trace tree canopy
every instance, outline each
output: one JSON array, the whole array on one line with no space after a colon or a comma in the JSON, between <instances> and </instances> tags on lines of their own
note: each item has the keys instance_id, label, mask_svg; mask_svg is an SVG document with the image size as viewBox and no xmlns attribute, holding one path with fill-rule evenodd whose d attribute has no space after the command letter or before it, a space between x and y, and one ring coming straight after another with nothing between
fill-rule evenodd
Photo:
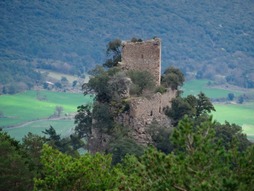
<instances>
[{"instance_id":1,"label":"tree canopy","mask_svg":"<svg viewBox=\"0 0 254 191\"><path fill-rule=\"evenodd\" d=\"M216 123L210 118L196 127L191 118L185 117L179 123L177 127L173 130L172 134L169 138L173 145L173 152L166 154L153 148L148 148L143 155L138 157L133 155L126 155L122 161L115 166L111 166L112 159L110 155L97 154L93 155L87 154L78 158L74 158L58 152L45 144L43 151L42 158L44 177L35 179L35 190L142 190L173 190L177 191L182 190L229 190L233 191L248 190L252 190L254 183L253 179L254 173L254 146L252 145L247 147L243 150L238 150L238 142L230 141L227 149L222 145L220 141L216 141L216 132L215 127Z\"/></svg>"},{"instance_id":2,"label":"tree canopy","mask_svg":"<svg viewBox=\"0 0 254 191\"><path fill-rule=\"evenodd\" d=\"M182 86L185 79L184 80L184 76L182 72L178 69L173 67L170 67L166 69L161 77L161 81L162 85L163 85L168 88L171 88L173 90L177 90L179 86Z\"/></svg>"}]
</instances>

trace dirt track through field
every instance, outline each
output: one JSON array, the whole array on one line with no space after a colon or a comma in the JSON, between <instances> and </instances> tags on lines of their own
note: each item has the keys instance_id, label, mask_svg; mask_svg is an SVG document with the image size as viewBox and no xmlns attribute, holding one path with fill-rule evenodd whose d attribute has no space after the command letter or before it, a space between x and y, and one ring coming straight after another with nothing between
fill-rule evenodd
<instances>
[{"instance_id":1,"label":"dirt track through field","mask_svg":"<svg viewBox=\"0 0 254 191\"><path fill-rule=\"evenodd\" d=\"M54 118L48 119L50 118L44 118L36 120L28 121L21 124L9 126L5 128L7 129L7 128L9 129L10 128L12 129L19 128L32 124L37 122L48 121L56 121L65 119L69 119L71 118L63 117L57 117L59 118Z\"/></svg>"}]
</instances>

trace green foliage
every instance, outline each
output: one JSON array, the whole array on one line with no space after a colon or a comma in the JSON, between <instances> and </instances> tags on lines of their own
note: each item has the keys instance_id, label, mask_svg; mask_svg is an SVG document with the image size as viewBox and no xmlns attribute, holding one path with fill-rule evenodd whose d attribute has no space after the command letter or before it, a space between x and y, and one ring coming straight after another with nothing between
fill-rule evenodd
<instances>
[{"instance_id":1,"label":"green foliage","mask_svg":"<svg viewBox=\"0 0 254 191\"><path fill-rule=\"evenodd\" d=\"M214 128L214 124L211 119L203 123L199 126L195 127L190 119L184 118L179 124L175 130L172 136L172 140L176 146L179 157L186 158L182 161L184 166L187 165L185 168L187 174L185 177L188 184L184 185L187 190L193 188L200 190L227 189L232 188L237 183L232 179L231 165L228 160L228 156L224 148L214 142L215 134Z\"/></svg>"},{"instance_id":2,"label":"green foliage","mask_svg":"<svg viewBox=\"0 0 254 191\"><path fill-rule=\"evenodd\" d=\"M103 155L98 153L94 155L86 154L78 158L73 158L70 156L61 153L53 149L47 145L44 145L42 154L41 161L43 165L43 170L44 178L35 179L35 190L60 190L64 191L75 190L108 190L114 188L118 184L117 173L111 169L111 159L110 155Z\"/></svg>"},{"instance_id":3,"label":"green foliage","mask_svg":"<svg viewBox=\"0 0 254 191\"><path fill-rule=\"evenodd\" d=\"M75 116L75 122L73 123L78 124L75 127L75 131L78 135L80 137L89 137L91 135L92 121L92 115L91 106L89 105L80 105L82 106L78 106L77 111L78 112Z\"/></svg>"},{"instance_id":4,"label":"green foliage","mask_svg":"<svg viewBox=\"0 0 254 191\"><path fill-rule=\"evenodd\" d=\"M177 90L179 86L182 86L185 79L184 80L184 76L182 72L178 69L173 67L171 67L167 68L164 72L164 73L161 77L161 81L162 85L168 88L171 88L173 90Z\"/></svg>"},{"instance_id":5,"label":"green foliage","mask_svg":"<svg viewBox=\"0 0 254 191\"><path fill-rule=\"evenodd\" d=\"M54 128L50 125L50 128L48 129L44 129L46 130L42 132L49 137L46 139L51 142L52 145L54 145L59 148L60 146L60 139L61 139L59 134L57 134Z\"/></svg>"},{"instance_id":6,"label":"green foliage","mask_svg":"<svg viewBox=\"0 0 254 191\"><path fill-rule=\"evenodd\" d=\"M176 125L181 118L185 115L193 116L193 107L184 99L180 97L177 98L173 99L172 102L171 108L166 108L165 113L168 116L172 119L172 124L175 125Z\"/></svg>"},{"instance_id":7,"label":"green foliage","mask_svg":"<svg viewBox=\"0 0 254 191\"><path fill-rule=\"evenodd\" d=\"M130 93L135 94L139 96L145 91L143 90L151 90L155 87L155 83L153 77L149 72L145 71L135 71L133 70L128 72L128 75L131 79L133 83L131 87Z\"/></svg>"},{"instance_id":8,"label":"green foliage","mask_svg":"<svg viewBox=\"0 0 254 191\"><path fill-rule=\"evenodd\" d=\"M64 109L62 106L56 106L55 109L54 116L56 117L60 117Z\"/></svg>"},{"instance_id":9,"label":"green foliage","mask_svg":"<svg viewBox=\"0 0 254 191\"><path fill-rule=\"evenodd\" d=\"M49 136L49 138L47 139L54 141L54 142L58 142L60 139L60 135L56 134L56 131L55 130L51 125L50 128L45 130L46 131L43 131L44 134Z\"/></svg>"},{"instance_id":10,"label":"green foliage","mask_svg":"<svg viewBox=\"0 0 254 191\"><path fill-rule=\"evenodd\" d=\"M231 101L234 99L235 95L233 93L229 93L228 96L228 100Z\"/></svg>"},{"instance_id":11,"label":"green foliage","mask_svg":"<svg viewBox=\"0 0 254 191\"><path fill-rule=\"evenodd\" d=\"M140 156L143 154L144 148L142 145L137 144L135 141L130 138L121 136L118 137L110 142L108 152L112 154L112 164L114 165L121 162L127 154L136 156Z\"/></svg>"},{"instance_id":12,"label":"green foliage","mask_svg":"<svg viewBox=\"0 0 254 191\"><path fill-rule=\"evenodd\" d=\"M216 124L210 119L205 121L198 126L194 125L192 120L188 118L184 118L174 130L170 139L174 144L174 152L170 154L166 154L153 149L148 149L143 155L138 158L132 155L127 155L115 166L111 166L111 156L99 154L93 155L87 154L78 158L74 158L59 152L46 145L44 146L42 154L41 161L43 168L41 172L44 176L35 178L35 190L142 190L215 190L249 190L253 184L253 174L254 176L253 161L254 151L253 146L248 146L242 151L238 150L238 142L228 141L229 145L221 144L216 135ZM124 145L129 145L129 143L121 139L114 142L113 152L119 153L118 158L125 152L119 148L126 149ZM234 132L232 136L238 136ZM131 148L135 145L130 144Z\"/></svg>"},{"instance_id":13,"label":"green foliage","mask_svg":"<svg viewBox=\"0 0 254 191\"><path fill-rule=\"evenodd\" d=\"M234 124L230 124L230 123L226 121L225 124L221 124L217 122L215 126L216 137L217 141L221 141L221 143L225 148L226 149L230 149L230 144L231 146L232 142L236 142L238 146L238 151L241 152L245 151L250 145L250 143L247 138L245 134L243 134L241 126Z\"/></svg>"},{"instance_id":14,"label":"green foliage","mask_svg":"<svg viewBox=\"0 0 254 191\"><path fill-rule=\"evenodd\" d=\"M16 141L8 136L7 134L0 131L0 190L7 190L14 191L18 190L23 191L32 190L33 184L33 172L29 170L29 165L27 161L29 161L29 158L24 157L24 154L21 149L21 145Z\"/></svg>"},{"instance_id":15,"label":"green foliage","mask_svg":"<svg viewBox=\"0 0 254 191\"><path fill-rule=\"evenodd\" d=\"M158 124L154 122L150 125L148 132L152 139L153 145L156 149L164 153L169 154L171 151L172 153L173 148L172 141L171 143L170 138L172 131L172 129L168 127L163 127Z\"/></svg>"},{"instance_id":16,"label":"green foliage","mask_svg":"<svg viewBox=\"0 0 254 191\"><path fill-rule=\"evenodd\" d=\"M167 90L164 86L160 85L162 86L158 86L155 91L156 92L158 92L162 94L166 92Z\"/></svg>"},{"instance_id":17,"label":"green foliage","mask_svg":"<svg viewBox=\"0 0 254 191\"><path fill-rule=\"evenodd\" d=\"M84 94L86 95L92 91L96 92L96 100L100 102L110 102L111 98L110 91L108 84L110 77L108 72L104 70L101 66L97 66L94 70L90 71L93 76L89 81L88 83L83 85Z\"/></svg>"},{"instance_id":18,"label":"green foliage","mask_svg":"<svg viewBox=\"0 0 254 191\"><path fill-rule=\"evenodd\" d=\"M122 61L121 60L121 50L122 44L121 46L121 41L120 39L116 39L114 40L109 42L107 46L107 56L112 58L108 58L104 64L102 65L105 67L110 68L114 67L118 65L118 62Z\"/></svg>"},{"instance_id":19,"label":"green foliage","mask_svg":"<svg viewBox=\"0 0 254 191\"><path fill-rule=\"evenodd\" d=\"M35 71L29 64L20 64L6 63L0 62L0 72L1 70L0 83L4 86L0 89L0 93L7 94L13 94L26 90L31 89L31 88L39 83L42 83L43 79L43 77L40 73Z\"/></svg>"},{"instance_id":20,"label":"green foliage","mask_svg":"<svg viewBox=\"0 0 254 191\"><path fill-rule=\"evenodd\" d=\"M126 98L125 91L129 88L130 80L124 72L119 72L119 68L115 67L110 67L107 71L103 69L103 67L98 66L90 72L93 76L88 83L83 85L84 93L85 94L93 92L96 94L95 99L96 100L93 106L93 110L91 110L90 106L78 106L78 113L75 117L75 123L79 125L76 126L76 131L80 137L84 136L89 137L91 133L92 123L92 119L94 119L93 128L97 128L100 133L112 133L111 131L114 127L115 123L113 118L120 113L125 112L129 110L129 106L128 101L124 98ZM109 43L109 51L118 52L118 47L116 47L112 44Z\"/></svg>"},{"instance_id":21,"label":"green foliage","mask_svg":"<svg viewBox=\"0 0 254 191\"><path fill-rule=\"evenodd\" d=\"M200 92L197 97L190 95L185 98L178 97L174 99L173 99L171 108L166 108L165 113L168 116L173 120L173 124L176 125L180 119L182 119L184 116L185 115L192 117L196 117L197 118L201 116L202 115L206 115L212 111L215 111L215 109L213 105L209 99L204 93Z\"/></svg>"},{"instance_id":22,"label":"green foliage","mask_svg":"<svg viewBox=\"0 0 254 191\"><path fill-rule=\"evenodd\" d=\"M47 144L48 144L54 148L62 152L73 156L77 156L78 155L77 150L80 147L84 145L84 144L80 139L80 138L75 136L75 134L71 135L68 137L61 138L59 134L57 134L55 130L51 125L50 128L42 132L48 136L46 140L47 140Z\"/></svg>"},{"instance_id":23,"label":"green foliage","mask_svg":"<svg viewBox=\"0 0 254 191\"><path fill-rule=\"evenodd\" d=\"M239 96L237 101L239 104L243 104L244 100L244 97L243 96Z\"/></svg>"},{"instance_id":24,"label":"green foliage","mask_svg":"<svg viewBox=\"0 0 254 191\"><path fill-rule=\"evenodd\" d=\"M93 110L93 119L97 120L96 121L96 124L95 122L94 127L99 128L101 132L107 133L111 132L109 130L113 128L114 124L113 115L111 112L111 109L109 105L107 104L99 103L95 103Z\"/></svg>"},{"instance_id":25,"label":"green foliage","mask_svg":"<svg viewBox=\"0 0 254 191\"><path fill-rule=\"evenodd\" d=\"M23 136L21 147L22 152L23 152L26 159L26 163L28 164L29 170L33 172L35 177L40 177L41 173L41 168L42 166L40 161L41 151L43 146L47 141L45 137L42 137L38 135L33 134L29 132L24 138Z\"/></svg>"},{"instance_id":26,"label":"green foliage","mask_svg":"<svg viewBox=\"0 0 254 191\"><path fill-rule=\"evenodd\" d=\"M210 113L211 111L215 111L215 109L213 105L209 99L203 92L200 92L198 95L196 109L196 116L200 116L202 114L206 113Z\"/></svg>"}]
</instances>

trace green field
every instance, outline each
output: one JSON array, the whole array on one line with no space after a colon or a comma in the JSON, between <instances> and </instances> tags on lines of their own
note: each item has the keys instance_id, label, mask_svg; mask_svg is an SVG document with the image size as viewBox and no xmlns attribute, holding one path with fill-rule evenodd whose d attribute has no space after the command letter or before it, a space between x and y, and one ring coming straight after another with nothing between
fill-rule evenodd
<instances>
[{"instance_id":1,"label":"green field","mask_svg":"<svg viewBox=\"0 0 254 191\"><path fill-rule=\"evenodd\" d=\"M40 91L39 93L40 97L45 97L45 100L41 101L37 99L37 91L28 91L13 95L4 95L0 96L0 111L4 114L4 118L0 118L1 127L20 124L27 121L35 120L43 118L47 118L54 113L56 105L63 107L63 113L71 113L76 112L76 109L79 105L91 102L92 98L89 96L84 97L82 94L68 93L60 92Z\"/></svg>"},{"instance_id":2,"label":"green field","mask_svg":"<svg viewBox=\"0 0 254 191\"><path fill-rule=\"evenodd\" d=\"M63 107L63 111L62 116L69 116L77 111L77 106L88 103L92 103L92 97L88 96L83 96L80 92L79 94L73 93L56 92L46 91L28 91L13 95L0 95L0 111L4 117L0 117L0 127L4 128L4 130L9 132L11 135L20 140L23 135L30 131L34 133L39 133L46 128L49 128L50 123L56 129L59 134L69 128L73 127L73 120L55 121L41 121L41 119L46 120L55 112L55 107L59 106ZM32 121L36 121L28 125L23 126L19 128L14 127ZM43 97L45 100L40 101L37 97Z\"/></svg>"},{"instance_id":3,"label":"green field","mask_svg":"<svg viewBox=\"0 0 254 191\"><path fill-rule=\"evenodd\" d=\"M211 114L214 116L214 119L222 123L226 121L240 125L243 129L243 132L246 133L249 139L254 140L254 103L253 101L251 102L246 102L243 104L230 104L218 103L214 104L216 111ZM242 94L243 92L235 90L226 90L207 86L208 81L206 80L193 80L184 84L183 88L181 89L184 91L183 96L186 96L190 94L196 95L201 91L205 93L209 98L226 98L228 94L229 93L233 93L237 96ZM243 93L253 94L253 90L249 90L247 93L246 91Z\"/></svg>"},{"instance_id":4,"label":"green field","mask_svg":"<svg viewBox=\"0 0 254 191\"><path fill-rule=\"evenodd\" d=\"M223 123L226 121L240 125L243 129L243 132L247 134L250 139L254 140L254 102L248 102L250 103L242 104L236 104L238 105L229 104L225 105L221 104L214 104L216 110L217 111L212 113L215 119L220 122Z\"/></svg>"},{"instance_id":5,"label":"green field","mask_svg":"<svg viewBox=\"0 0 254 191\"><path fill-rule=\"evenodd\" d=\"M183 85L182 90L184 91L183 96L186 96L192 94L192 95L196 95L200 93L200 92L204 92L209 98L223 98L224 96L226 99L229 93L234 93L236 97L237 96L242 94L242 92L241 91L233 90L228 90L216 88L206 85L210 82L207 80L192 80L187 82Z\"/></svg>"},{"instance_id":6,"label":"green field","mask_svg":"<svg viewBox=\"0 0 254 191\"><path fill-rule=\"evenodd\" d=\"M50 127L50 125L53 126L57 133L61 135L61 137L64 137L68 135L73 131L75 126L74 121L74 120L67 119L65 120L53 120L37 121L33 122L30 124L23 126L25 127L13 128L5 128L4 131L8 132L9 135L17 140L21 141L24 136L29 132L31 132L38 135L45 135L41 132L44 131Z\"/></svg>"}]
</instances>

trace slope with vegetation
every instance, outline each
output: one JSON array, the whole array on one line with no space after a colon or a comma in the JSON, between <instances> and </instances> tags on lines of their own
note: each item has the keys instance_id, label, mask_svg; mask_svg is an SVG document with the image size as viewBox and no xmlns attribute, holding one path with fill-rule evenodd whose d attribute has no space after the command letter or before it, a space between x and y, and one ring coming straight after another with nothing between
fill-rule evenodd
<instances>
[{"instance_id":1,"label":"slope with vegetation","mask_svg":"<svg viewBox=\"0 0 254 191\"><path fill-rule=\"evenodd\" d=\"M60 72L80 75L104 60L104 44L116 37L123 39L129 39L134 36L145 39L155 36L158 36L163 39L163 69L170 65L177 65L187 77L205 78L212 79L220 83L230 83L243 87L250 88L254 87L253 64L254 49L253 42L254 2L250 0L216 1L209 1L201 2L197 0L191 1L156 1L151 2L139 0L123 1L111 1L103 2L98 0L74 1L65 0L61 2L55 0L49 1L0 1L0 32L1 36L0 49L0 66L4 64L20 65L35 68L52 70ZM1 70L1 76L8 76L7 71ZM27 83L27 79L23 78L22 82ZM5 84L1 77L1 84ZM25 76L17 71L20 75Z\"/></svg>"}]
</instances>

